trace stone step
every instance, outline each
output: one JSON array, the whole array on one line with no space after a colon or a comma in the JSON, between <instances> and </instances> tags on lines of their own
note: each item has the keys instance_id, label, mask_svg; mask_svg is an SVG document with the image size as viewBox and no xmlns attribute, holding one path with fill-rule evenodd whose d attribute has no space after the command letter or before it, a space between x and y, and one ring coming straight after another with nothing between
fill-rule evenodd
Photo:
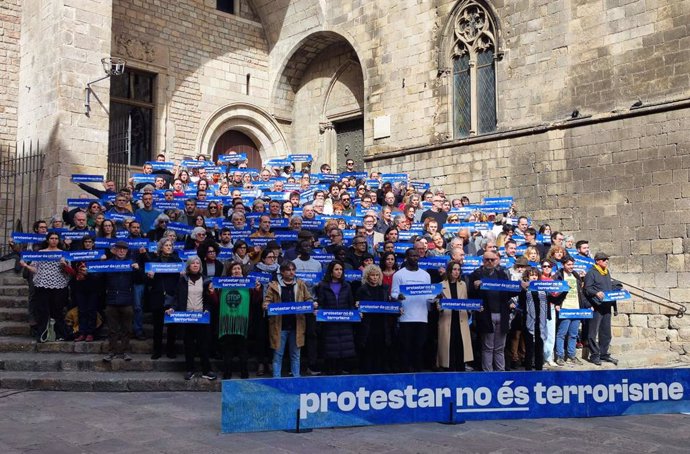
<instances>
[{"instance_id":1,"label":"stone step","mask_svg":"<svg viewBox=\"0 0 690 454\"><path fill-rule=\"evenodd\" d=\"M0 321L9 321L24 322L24 323L28 322L28 314L26 308L4 308L0 307Z\"/></svg>"},{"instance_id":2,"label":"stone step","mask_svg":"<svg viewBox=\"0 0 690 454\"><path fill-rule=\"evenodd\" d=\"M28 308L28 301L27 297L13 295L9 296L4 295L0 295L0 308L6 307L9 308Z\"/></svg>"},{"instance_id":3,"label":"stone step","mask_svg":"<svg viewBox=\"0 0 690 454\"><path fill-rule=\"evenodd\" d=\"M614 355L619 355L625 353L645 350L649 348L653 345L649 339L640 339L619 337L614 337L611 342L609 349L610 353Z\"/></svg>"},{"instance_id":4,"label":"stone step","mask_svg":"<svg viewBox=\"0 0 690 454\"><path fill-rule=\"evenodd\" d=\"M78 353L97 354L106 353L108 350L108 342L104 339L100 339L89 343L68 341L41 343L37 343L33 338L26 336L6 336L0 336L0 353L13 352L23 352L30 351L50 353ZM152 354L153 349L153 343L151 339L143 341L132 339L130 343L132 353ZM176 344L178 352L182 352L182 343L179 339Z\"/></svg>"},{"instance_id":5,"label":"stone step","mask_svg":"<svg viewBox=\"0 0 690 454\"><path fill-rule=\"evenodd\" d=\"M4 285L0 287L0 295L9 296L16 296L27 297L29 293L28 285Z\"/></svg>"},{"instance_id":6,"label":"stone step","mask_svg":"<svg viewBox=\"0 0 690 454\"><path fill-rule=\"evenodd\" d=\"M24 336L28 337L30 334L30 328L27 322L5 321L0 321L0 336Z\"/></svg>"},{"instance_id":7,"label":"stone step","mask_svg":"<svg viewBox=\"0 0 690 454\"><path fill-rule=\"evenodd\" d=\"M638 350L640 351L627 352L617 356L613 355L619 360L618 367L621 368L643 368L657 366L666 366L680 362L680 357L679 353L671 351L649 350Z\"/></svg>"},{"instance_id":8,"label":"stone step","mask_svg":"<svg viewBox=\"0 0 690 454\"><path fill-rule=\"evenodd\" d=\"M197 377L187 381L183 379L183 372L111 372L95 373L73 372L40 372L28 374L23 371L0 371L0 389L40 390L53 391L81 391L85 392L96 391L124 392L147 391L221 391L221 379L211 381Z\"/></svg>"},{"instance_id":9,"label":"stone step","mask_svg":"<svg viewBox=\"0 0 690 454\"><path fill-rule=\"evenodd\" d=\"M9 371L52 372L93 372L97 373L106 372L146 371L165 372L185 372L184 355L180 355L175 359L170 359L164 356L157 360L152 360L148 354L132 354L132 361L127 362L118 360L109 363L103 361L104 354L45 353L30 352L4 353L0 359L0 371ZM221 361L213 361L213 367L217 370L221 369Z\"/></svg>"},{"instance_id":10,"label":"stone step","mask_svg":"<svg viewBox=\"0 0 690 454\"><path fill-rule=\"evenodd\" d=\"M13 272L4 272L0 274L0 285L5 286L9 285L14 286L27 285L27 280L23 278L20 274L17 274Z\"/></svg>"}]
</instances>

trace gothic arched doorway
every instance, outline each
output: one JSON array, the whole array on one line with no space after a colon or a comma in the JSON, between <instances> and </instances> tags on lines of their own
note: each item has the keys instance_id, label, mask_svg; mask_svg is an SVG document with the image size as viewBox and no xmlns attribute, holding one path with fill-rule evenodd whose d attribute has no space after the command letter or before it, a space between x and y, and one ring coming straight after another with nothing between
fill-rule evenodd
<instances>
[{"instance_id":1,"label":"gothic arched doorway","mask_svg":"<svg viewBox=\"0 0 690 454\"><path fill-rule=\"evenodd\" d=\"M248 167L262 169L262 160L258 148L252 139L240 131L230 130L221 135L214 146L213 157L214 163L219 155L223 155L233 151L237 153L246 153L248 160Z\"/></svg>"}]
</instances>

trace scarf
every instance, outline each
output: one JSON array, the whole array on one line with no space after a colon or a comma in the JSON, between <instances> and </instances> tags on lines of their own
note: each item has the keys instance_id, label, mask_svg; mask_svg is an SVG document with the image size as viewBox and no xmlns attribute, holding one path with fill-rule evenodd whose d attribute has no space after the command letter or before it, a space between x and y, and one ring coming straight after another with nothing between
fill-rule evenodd
<instances>
[{"instance_id":1,"label":"scarf","mask_svg":"<svg viewBox=\"0 0 690 454\"><path fill-rule=\"evenodd\" d=\"M605 276L609 274L609 271L607 267L607 269L603 269L597 265L595 263L594 268L603 276Z\"/></svg>"},{"instance_id":2,"label":"scarf","mask_svg":"<svg viewBox=\"0 0 690 454\"><path fill-rule=\"evenodd\" d=\"M279 268L279 264L278 263L270 264L272 265L264 264L263 262L259 262L254 266L262 272L269 273L273 274L273 273L277 272Z\"/></svg>"},{"instance_id":3,"label":"scarf","mask_svg":"<svg viewBox=\"0 0 690 454\"><path fill-rule=\"evenodd\" d=\"M227 288L221 290L219 303L220 305L219 328L219 339L226 335L239 335L243 337L247 337L249 320L250 292L248 288Z\"/></svg>"}]
</instances>

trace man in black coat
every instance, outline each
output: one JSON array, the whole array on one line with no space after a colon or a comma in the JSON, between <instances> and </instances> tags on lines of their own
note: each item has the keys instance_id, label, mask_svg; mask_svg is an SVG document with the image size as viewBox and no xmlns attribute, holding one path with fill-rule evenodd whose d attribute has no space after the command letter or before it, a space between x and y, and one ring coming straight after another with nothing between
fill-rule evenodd
<instances>
[{"instance_id":1,"label":"man in black coat","mask_svg":"<svg viewBox=\"0 0 690 454\"><path fill-rule=\"evenodd\" d=\"M609 256L601 251L594 256L595 265L587 271L584 280L584 293L587 300L594 310L593 317L590 321L588 333L588 345L590 354L589 361L596 365L601 365L601 361L611 362L615 365L619 362L608 353L611 340L611 314L614 301L604 301L604 292L614 290L614 284L608 268Z\"/></svg>"}]
</instances>

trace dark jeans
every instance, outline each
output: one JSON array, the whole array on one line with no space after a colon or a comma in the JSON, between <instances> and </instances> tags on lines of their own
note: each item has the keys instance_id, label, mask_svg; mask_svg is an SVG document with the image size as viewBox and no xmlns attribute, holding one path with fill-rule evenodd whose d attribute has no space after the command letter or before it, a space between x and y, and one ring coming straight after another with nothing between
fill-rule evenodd
<instances>
[{"instance_id":1,"label":"dark jeans","mask_svg":"<svg viewBox=\"0 0 690 454\"><path fill-rule=\"evenodd\" d=\"M421 372L423 365L423 354L427 331L427 323L421 322L406 322L400 324L400 329L399 333L401 344L401 365L404 372Z\"/></svg>"},{"instance_id":2,"label":"dark jeans","mask_svg":"<svg viewBox=\"0 0 690 454\"><path fill-rule=\"evenodd\" d=\"M319 342L317 330L317 323L313 314L306 314L305 318L306 320L305 347L307 358L307 368L314 370L317 369L318 355L318 346Z\"/></svg>"},{"instance_id":3,"label":"dark jeans","mask_svg":"<svg viewBox=\"0 0 690 454\"><path fill-rule=\"evenodd\" d=\"M64 309L67 303L69 292L68 288L54 289L39 287L35 287L35 313L37 328L37 335L40 336L45 330L48 324L50 318L55 319L55 328L56 338L64 338L66 332L64 320Z\"/></svg>"},{"instance_id":4,"label":"dark jeans","mask_svg":"<svg viewBox=\"0 0 690 454\"><path fill-rule=\"evenodd\" d=\"M201 324L189 324L184 326L184 338L185 363L187 371L194 372L194 361L197 350L201 360L202 373L211 372L211 366L209 356L209 351L210 329L209 325Z\"/></svg>"},{"instance_id":5,"label":"dark jeans","mask_svg":"<svg viewBox=\"0 0 690 454\"><path fill-rule=\"evenodd\" d=\"M539 330L537 330L535 335L530 334L528 330L526 328L522 331L525 342L525 370L532 370L532 364L534 364L534 370L543 370L544 357L543 346L543 342Z\"/></svg>"},{"instance_id":6,"label":"dark jeans","mask_svg":"<svg viewBox=\"0 0 690 454\"><path fill-rule=\"evenodd\" d=\"M154 353L161 354L162 352L162 345L165 309L161 308L152 310L153 322L153 343ZM167 333L166 350L169 354L175 352L176 330L175 325L168 324L167 327Z\"/></svg>"},{"instance_id":7,"label":"dark jeans","mask_svg":"<svg viewBox=\"0 0 690 454\"><path fill-rule=\"evenodd\" d=\"M236 335L225 335L221 340L221 346L223 359L224 375L225 376L229 377L232 371L232 361L235 355L239 356L241 374L247 374L248 370L247 366L249 355L248 351L247 340L244 336Z\"/></svg>"},{"instance_id":8,"label":"dark jeans","mask_svg":"<svg viewBox=\"0 0 690 454\"><path fill-rule=\"evenodd\" d=\"M128 351L130 346L129 343L133 317L133 307L130 305L108 305L106 308L106 314L109 331L109 344L110 352L117 355L122 354Z\"/></svg>"},{"instance_id":9,"label":"dark jeans","mask_svg":"<svg viewBox=\"0 0 690 454\"><path fill-rule=\"evenodd\" d=\"M73 292L73 299L78 308L78 312L79 334L84 336L89 335L94 335L96 329L98 308L100 303L98 293Z\"/></svg>"},{"instance_id":10,"label":"dark jeans","mask_svg":"<svg viewBox=\"0 0 690 454\"><path fill-rule=\"evenodd\" d=\"M609 357L609 348L612 336L611 333L611 311L610 306L602 309L598 309L593 312L593 318L589 321L588 334L588 341L590 360Z\"/></svg>"}]
</instances>

